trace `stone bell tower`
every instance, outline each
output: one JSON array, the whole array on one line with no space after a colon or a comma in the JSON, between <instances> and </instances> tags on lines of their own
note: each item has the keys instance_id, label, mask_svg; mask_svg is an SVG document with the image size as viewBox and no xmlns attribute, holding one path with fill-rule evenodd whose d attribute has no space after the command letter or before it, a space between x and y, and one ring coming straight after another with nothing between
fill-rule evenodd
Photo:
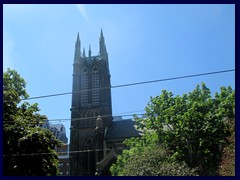
<instances>
[{"instance_id":1,"label":"stone bell tower","mask_svg":"<svg viewBox=\"0 0 240 180\"><path fill-rule=\"evenodd\" d=\"M102 149L104 129L111 124L112 120L111 88L108 55L102 30L101 30L99 42L99 54L92 57L90 45L88 52L88 56L85 55L85 48L83 49L83 53L81 53L81 42L78 33L75 45L75 51L73 67L72 103L71 112L70 144L70 175L75 176L94 175L96 171L96 163L100 161L103 157L103 151Z\"/></svg>"}]
</instances>

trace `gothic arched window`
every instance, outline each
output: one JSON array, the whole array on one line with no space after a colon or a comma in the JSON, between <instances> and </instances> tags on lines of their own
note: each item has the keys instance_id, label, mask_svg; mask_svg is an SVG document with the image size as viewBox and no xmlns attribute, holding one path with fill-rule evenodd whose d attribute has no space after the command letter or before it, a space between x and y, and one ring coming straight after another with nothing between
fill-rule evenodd
<instances>
[{"instance_id":1,"label":"gothic arched window","mask_svg":"<svg viewBox=\"0 0 240 180\"><path fill-rule=\"evenodd\" d=\"M99 105L99 94L100 88L99 90L100 85L99 76L99 70L97 66L94 66L92 69L92 104L95 105Z\"/></svg>"},{"instance_id":2,"label":"gothic arched window","mask_svg":"<svg viewBox=\"0 0 240 180\"><path fill-rule=\"evenodd\" d=\"M86 68L84 68L81 74L81 104L82 106L86 106L88 103L88 73Z\"/></svg>"}]
</instances>

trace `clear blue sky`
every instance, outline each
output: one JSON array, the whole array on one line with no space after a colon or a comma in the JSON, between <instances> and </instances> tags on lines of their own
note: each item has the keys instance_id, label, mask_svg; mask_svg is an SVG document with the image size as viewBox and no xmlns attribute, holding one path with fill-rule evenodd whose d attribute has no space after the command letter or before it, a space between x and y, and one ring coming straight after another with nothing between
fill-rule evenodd
<instances>
[{"instance_id":1,"label":"clear blue sky","mask_svg":"<svg viewBox=\"0 0 240 180\"><path fill-rule=\"evenodd\" d=\"M122 84L166 78L235 68L235 5L128 5L16 5L3 5L3 69L5 70L9 67L17 70L27 83L27 91L31 97L72 91L72 74L75 42L79 31L82 46L87 50L91 43L92 55L97 55L99 51L99 43L100 31L102 27L109 56L109 60L112 86ZM171 91L176 95L186 93L193 90L197 85L204 81L214 94L222 86L232 86L235 90L235 72L221 74L149 84L122 88L112 89L112 102L113 114L137 111L144 109L150 98L159 95L163 89ZM41 109L41 113L47 115L48 119L70 118L71 95L31 100L31 103L37 102ZM66 127L68 138L70 121L61 121Z\"/></svg>"}]
</instances>

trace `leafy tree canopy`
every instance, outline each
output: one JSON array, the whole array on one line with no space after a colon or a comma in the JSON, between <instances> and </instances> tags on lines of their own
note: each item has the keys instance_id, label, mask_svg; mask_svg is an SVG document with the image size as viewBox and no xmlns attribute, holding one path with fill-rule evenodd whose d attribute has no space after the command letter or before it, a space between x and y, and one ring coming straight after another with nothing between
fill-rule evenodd
<instances>
[{"instance_id":1,"label":"leafy tree canopy","mask_svg":"<svg viewBox=\"0 0 240 180\"><path fill-rule=\"evenodd\" d=\"M230 134L228 138L227 136L228 144L228 145L224 147L223 152L223 154L220 165L219 166L219 175L224 176L235 176L235 121L233 120L229 120L229 128Z\"/></svg>"},{"instance_id":2,"label":"leafy tree canopy","mask_svg":"<svg viewBox=\"0 0 240 180\"><path fill-rule=\"evenodd\" d=\"M151 97L150 101L146 107L146 111L145 118L140 118L135 116L136 125L143 133L142 138L133 138L124 142L130 148L123 151L122 155L118 156L117 162L111 166L111 173L115 175L193 175L197 171L198 175L217 175L219 165L222 155L222 151L221 147L226 144L226 139L229 135L229 129L227 120L235 118L235 91L230 87L221 87L220 92L215 94L212 98L211 93L204 83L196 87L193 91L186 94L174 96L173 93L163 90L161 95L154 98ZM174 167L175 171L169 167ZM166 158L160 158L164 156Z\"/></svg>"},{"instance_id":3,"label":"leafy tree canopy","mask_svg":"<svg viewBox=\"0 0 240 180\"><path fill-rule=\"evenodd\" d=\"M185 162L180 162L173 158L169 153L169 151L157 144L158 139L156 133L152 132L145 132L144 136L140 138L133 138L129 139L124 142L130 149L123 150L122 154L117 157L117 162L110 167L111 174L114 176L193 176L197 175L196 170L197 169L189 168Z\"/></svg>"},{"instance_id":4,"label":"leafy tree canopy","mask_svg":"<svg viewBox=\"0 0 240 180\"><path fill-rule=\"evenodd\" d=\"M225 139L229 133L227 126L226 119L235 117L235 91L230 87L221 87L220 93L215 93L215 95L212 99L211 93L204 83L198 85L193 91L181 96L173 96L173 93L163 90L161 95L151 99L146 108L146 118L141 118L135 117L138 127L143 130L144 129L153 130L157 133L159 141L165 148L169 149L176 158L181 161L185 161L188 166L192 168L199 168L199 175L215 175L217 171L219 161L221 157L221 152L220 145L224 145Z\"/></svg>"},{"instance_id":5,"label":"leafy tree canopy","mask_svg":"<svg viewBox=\"0 0 240 180\"><path fill-rule=\"evenodd\" d=\"M38 113L40 109L36 103L32 105L27 102L20 103L22 99L29 97L26 91L26 83L22 77L14 70L9 69L3 73L3 101L4 111L3 115L4 131L4 145L4 175L59 175L58 160L57 154L54 150L55 147L61 145L61 142L57 140L53 134L48 130L40 128L40 125L44 123L47 117Z\"/></svg>"}]
</instances>

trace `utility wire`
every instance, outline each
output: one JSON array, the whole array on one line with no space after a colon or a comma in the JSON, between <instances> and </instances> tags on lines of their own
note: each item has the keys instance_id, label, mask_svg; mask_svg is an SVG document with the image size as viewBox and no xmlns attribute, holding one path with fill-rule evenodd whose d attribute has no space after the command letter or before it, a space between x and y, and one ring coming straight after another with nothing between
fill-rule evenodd
<instances>
[{"instance_id":1,"label":"utility wire","mask_svg":"<svg viewBox=\"0 0 240 180\"><path fill-rule=\"evenodd\" d=\"M145 114L136 113L138 114L134 113L135 112L144 112L144 110L136 110L138 111L133 111L118 113L114 115L110 114L105 115L101 115L101 117L108 117L121 116L119 115L124 116L128 116L139 115L143 115ZM98 116L90 116L90 117L74 118L64 118L48 119L45 120L49 121L71 121L69 120L74 121L78 121L86 119L97 119ZM4 124L10 123L14 123L11 121L4 121ZM33 122L31 123L26 123L29 124L37 124ZM133 113L135 114L126 114L128 113Z\"/></svg>"},{"instance_id":2,"label":"utility wire","mask_svg":"<svg viewBox=\"0 0 240 180\"><path fill-rule=\"evenodd\" d=\"M226 70L211 72L198 74L188 75L176 77L161 79L149 81L141 82L126 84L113 86L112 88L117 88L121 87L130 86L144 84L159 82L163 81L167 81L181 79L194 77L203 76L215 74L225 73L228 72L235 71L235 69L229 69L231 70Z\"/></svg>"},{"instance_id":3,"label":"utility wire","mask_svg":"<svg viewBox=\"0 0 240 180\"><path fill-rule=\"evenodd\" d=\"M182 79L195 77L204 76L210 75L217 74L225 73L235 71L235 69L231 69L227 70L224 70L212 72L196 74L181 76L168 78L155 80L139 82L132 83L126 84L117 85L109 87L105 87L99 88L89 89L83 90L72 92L68 92L55 94L47 95L33 97L22 99L21 99L22 101L26 100L30 100L35 99L44 98L58 96L66 95L76 93L89 91L96 90L100 90L113 88L117 88L131 86L146 84L159 82L166 81Z\"/></svg>"},{"instance_id":4,"label":"utility wire","mask_svg":"<svg viewBox=\"0 0 240 180\"><path fill-rule=\"evenodd\" d=\"M90 117L79 118L75 118L69 119L71 118L65 119L57 119L47 120L50 121L69 121L69 120L73 121L77 121L87 119L97 119L98 116L94 116ZM140 115L144 115L142 114L126 114L121 116L127 116ZM103 118L104 117L110 117L113 115L102 115L101 117Z\"/></svg>"},{"instance_id":5,"label":"utility wire","mask_svg":"<svg viewBox=\"0 0 240 180\"><path fill-rule=\"evenodd\" d=\"M89 117L77 118L71 118L73 119L69 118L62 119L64 118L60 119L62 118L58 119L45 119L51 122L54 121L60 121L58 122L65 121L72 121L70 122L74 121L78 121L88 119L96 119L99 117L97 116L93 116ZM145 115L143 114L125 114L120 116L126 116L141 115ZM14 124L14 123L13 121L9 121L8 123L8 121L4 121L3 124ZM114 117L114 115L103 115L101 116L102 118L107 117ZM36 124L36 122L29 122L26 124ZM123 121L125 120L124 118Z\"/></svg>"},{"instance_id":6,"label":"utility wire","mask_svg":"<svg viewBox=\"0 0 240 180\"><path fill-rule=\"evenodd\" d=\"M49 121L60 121L64 120L62 121L68 120L77 121L79 120L90 119L94 118L95 119L99 116L91 116L91 117L75 118L58 119L46 119ZM134 114L124 114L127 113L142 112L145 110L139 110L137 111L125 112L116 114L114 115L110 114L106 115L101 115L101 117L109 117L113 116L112 117L121 115L122 116L133 116ZM142 114L135 114L137 115L144 115Z\"/></svg>"},{"instance_id":7,"label":"utility wire","mask_svg":"<svg viewBox=\"0 0 240 180\"><path fill-rule=\"evenodd\" d=\"M98 88L94 88L97 89L102 89L117 88L131 86L145 84L153 83L157 82L174 80L187 78L203 76L217 74L224 73L228 72L235 71L235 69L228 69L230 70L226 70L211 72L198 74L188 75L176 77L161 79L149 81L139 82L127 84L118 85L109 87ZM93 89L87 89L89 90L84 90L73 92L69 92L56 94L41 96L39 96L23 99L20 100L27 100L43 98L70 94L77 93L85 91L90 91L95 90ZM5 156L28 156L49 154L51 153L32 153L30 154L20 154L2 155ZM90 150L72 151L67 152L70 153L85 152L96 151L103 151L103 149L97 149L95 150ZM72 119L73 120L79 120L93 118L98 118L96 117L89 117L85 118L76 118ZM67 120L71 120L71 119L53 119L48 121L56 121ZM195 141L183 142L178 142L177 144L187 143L192 142L199 142L199 140ZM222 138L212 138L215 139L224 139ZM64 152L60 152L57 154L66 153ZM109 115L104 115L107 116L111 116ZM138 114L141 115L143 114ZM212 142L212 139L211 140Z\"/></svg>"},{"instance_id":8,"label":"utility wire","mask_svg":"<svg viewBox=\"0 0 240 180\"><path fill-rule=\"evenodd\" d=\"M80 153L92 152L99 151L105 151L103 150L105 149L90 149L86 150L70 151L58 152L57 151L58 155L65 155L67 152L67 154ZM45 155L49 155L52 153L28 153L20 154L22 153L19 153L15 154L3 154L3 156L30 156ZM172 143L168 143L168 145L174 145L185 144L189 145L189 143L201 142L199 141L201 140L188 140L184 141L180 142L182 141L180 141ZM211 142L214 140L222 140L225 138L223 137L215 137L217 138L205 139L204 138L205 143L206 141ZM110 150L112 150L108 148L107 149L104 150ZM116 149L120 149L122 148L118 148Z\"/></svg>"}]
</instances>

